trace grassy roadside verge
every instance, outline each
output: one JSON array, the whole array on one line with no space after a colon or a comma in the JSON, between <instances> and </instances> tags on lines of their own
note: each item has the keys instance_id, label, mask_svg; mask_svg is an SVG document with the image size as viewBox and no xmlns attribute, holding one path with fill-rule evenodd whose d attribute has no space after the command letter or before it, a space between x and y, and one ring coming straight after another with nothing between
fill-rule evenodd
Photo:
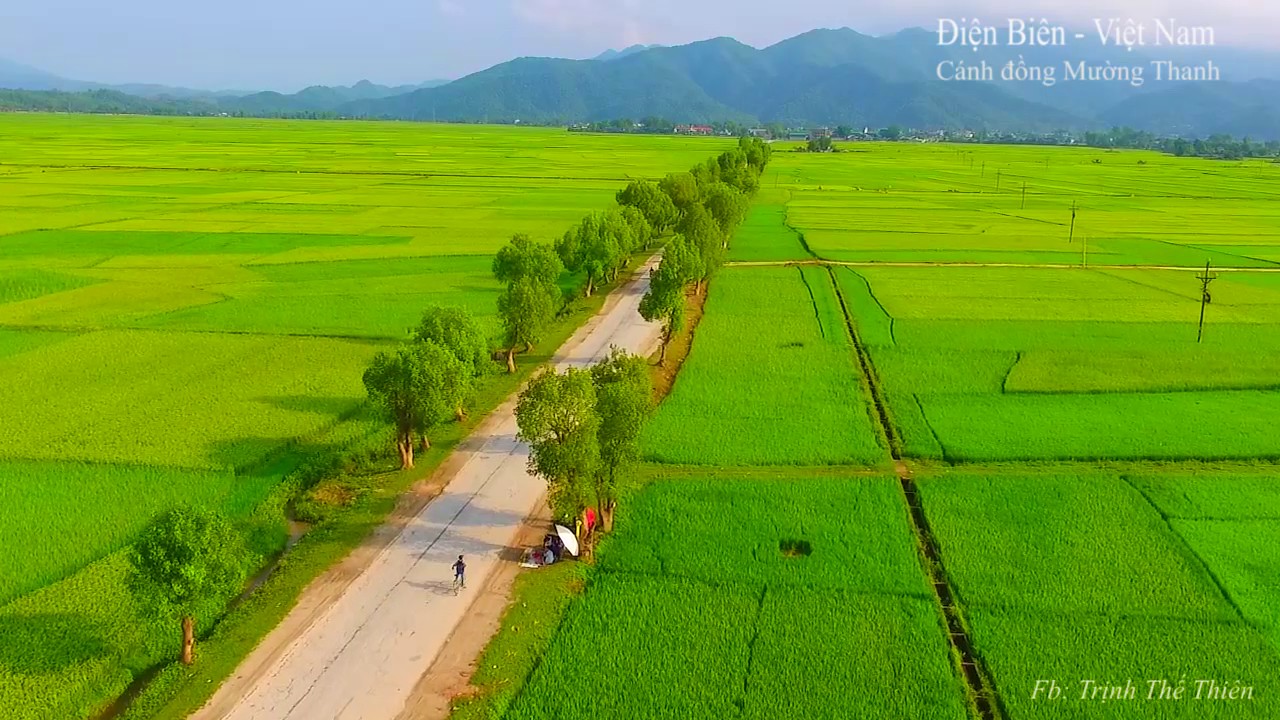
<instances>
[{"instance_id":1,"label":"grassy roadside verge","mask_svg":"<svg viewBox=\"0 0 1280 720\"><path fill-rule=\"evenodd\" d=\"M592 567L585 563L569 562L517 575L508 605L501 617L499 630L489 641L479 659L467 693L452 701L450 717L454 720L491 720L502 717L520 692L550 645L573 599L581 593L590 579ZM649 357L656 402L661 402L669 393L690 350L697 327L703 315L709 288L700 293L686 293L686 323L668 345L666 363L659 366L660 349ZM624 492L635 493L656 474L670 472L670 465L660 471L647 465L637 469L634 480ZM704 468L693 468L692 473L705 472Z\"/></svg>"},{"instance_id":2,"label":"grassy roadside verge","mask_svg":"<svg viewBox=\"0 0 1280 720\"><path fill-rule=\"evenodd\" d=\"M570 311L559 319L535 353L520 356L517 374L496 376L481 389L473 412L466 421L443 427L431 450L417 458L417 467L411 471L386 471L393 453L387 452L388 464L380 471L361 473L354 479L364 487L349 506L331 513L312 528L287 553L263 584L230 612L197 644L197 663L189 668L175 662L161 668L119 716L128 720L180 720L199 708L255 647L290 612L304 588L357 547L395 510L399 498L421 479L429 476L465 437L539 368L549 361L574 332L601 309L610 292L598 292L590 298L575 300ZM306 488L297 484L281 487L279 507ZM618 283L626 282L632 276L630 271L620 274ZM617 283L601 289L612 291Z\"/></svg>"}]
</instances>

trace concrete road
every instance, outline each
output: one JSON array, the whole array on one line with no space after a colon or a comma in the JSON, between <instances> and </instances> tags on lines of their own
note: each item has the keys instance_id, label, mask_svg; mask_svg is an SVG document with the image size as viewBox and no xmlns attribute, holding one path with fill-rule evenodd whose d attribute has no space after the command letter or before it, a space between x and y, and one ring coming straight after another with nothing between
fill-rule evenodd
<instances>
[{"instance_id":1,"label":"concrete road","mask_svg":"<svg viewBox=\"0 0 1280 720\"><path fill-rule=\"evenodd\" d=\"M479 449L463 452L461 467L440 496L429 503L343 592L294 637L285 650L269 661L251 656L237 673L193 719L210 720L391 720L399 714L420 676L427 670L470 605L475 589L483 586L524 518L531 514L545 489L545 482L526 473L528 447L517 441L512 397L487 420L465 446ZM660 327L642 320L636 308L647 289L649 262L609 298L604 308L566 343L554 360L559 367L588 365L606 356L613 345L646 356L658 346ZM451 565L460 553L466 558L468 589L453 593Z\"/></svg>"}]
</instances>

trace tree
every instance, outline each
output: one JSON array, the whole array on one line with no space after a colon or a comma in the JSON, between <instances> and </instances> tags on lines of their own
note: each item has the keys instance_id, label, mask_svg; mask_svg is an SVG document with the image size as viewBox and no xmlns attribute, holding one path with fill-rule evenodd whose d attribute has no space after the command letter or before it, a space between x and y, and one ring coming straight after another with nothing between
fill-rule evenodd
<instances>
[{"instance_id":1,"label":"tree","mask_svg":"<svg viewBox=\"0 0 1280 720\"><path fill-rule=\"evenodd\" d=\"M397 449L400 455L402 470L414 467L414 433L420 434L423 450L429 449L428 432L442 421L447 414L455 411L466 389L466 368L448 349L433 341L420 341L402 345L393 353L380 351L362 377L370 397L394 424Z\"/></svg>"},{"instance_id":2,"label":"tree","mask_svg":"<svg viewBox=\"0 0 1280 720\"><path fill-rule=\"evenodd\" d=\"M655 233L650 223L640 210L633 206L623 205L621 209L621 216L629 226L633 243L633 249L648 249Z\"/></svg>"},{"instance_id":3,"label":"tree","mask_svg":"<svg viewBox=\"0 0 1280 720\"><path fill-rule=\"evenodd\" d=\"M465 418L466 404L470 402L475 380L493 372L494 368L490 353L489 342L479 324L467 311L454 307L432 306L426 310L414 334L414 340L433 342L445 348L461 363L465 370L462 396L455 413L459 420Z\"/></svg>"},{"instance_id":4,"label":"tree","mask_svg":"<svg viewBox=\"0 0 1280 720\"><path fill-rule=\"evenodd\" d=\"M686 172L680 173L670 173L659 182L659 187L670 199L673 205L682 212L699 202L700 198L698 184L693 174Z\"/></svg>"},{"instance_id":5,"label":"tree","mask_svg":"<svg viewBox=\"0 0 1280 720\"><path fill-rule=\"evenodd\" d=\"M538 341L555 314L563 295L558 283L564 268L555 248L548 244L532 242L526 235L516 235L509 244L500 250L493 261L492 269L496 279L507 283L507 287L498 299L498 310L504 329L508 372L515 373L514 355L516 346L523 344L529 350Z\"/></svg>"},{"instance_id":6,"label":"tree","mask_svg":"<svg viewBox=\"0 0 1280 720\"><path fill-rule=\"evenodd\" d=\"M827 152L833 149L832 139L828 135L808 140L807 150L810 152Z\"/></svg>"},{"instance_id":7,"label":"tree","mask_svg":"<svg viewBox=\"0 0 1280 720\"><path fill-rule=\"evenodd\" d=\"M901 138L903 134L902 129L898 126L892 125L888 127L880 129L878 132L880 138L888 140L897 140Z\"/></svg>"},{"instance_id":8,"label":"tree","mask_svg":"<svg viewBox=\"0 0 1280 720\"><path fill-rule=\"evenodd\" d=\"M704 193L703 205L715 220L721 231L722 242L726 241L733 230L741 221L747 212L749 201L745 195L729 185L722 182L709 187Z\"/></svg>"},{"instance_id":9,"label":"tree","mask_svg":"<svg viewBox=\"0 0 1280 720\"><path fill-rule=\"evenodd\" d=\"M568 368L562 375L550 369L536 376L519 396L515 413L519 432L519 438L530 446L528 466L531 473L543 478L548 484L549 502L557 519L564 520L578 517L586 507L589 484L599 465L599 420L596 410L596 396L591 374L587 369Z\"/></svg>"},{"instance_id":10,"label":"tree","mask_svg":"<svg viewBox=\"0 0 1280 720\"><path fill-rule=\"evenodd\" d=\"M171 617L181 622L183 642L181 660L185 665L192 665L195 640L195 618L216 613L242 589L253 560L245 548L242 537L216 512L204 508L178 507L159 515L134 543L128 552L129 564L128 585L144 609L159 616Z\"/></svg>"},{"instance_id":11,"label":"tree","mask_svg":"<svg viewBox=\"0 0 1280 720\"><path fill-rule=\"evenodd\" d=\"M697 252L701 258L700 275L697 279L697 291L701 292L703 285L722 263L726 253L727 239L715 219L707 209L699 203L687 209L676 229Z\"/></svg>"},{"instance_id":12,"label":"tree","mask_svg":"<svg viewBox=\"0 0 1280 720\"><path fill-rule=\"evenodd\" d=\"M555 250L551 245L534 242L526 234L513 235L512 241L497 252L492 265L492 272L497 280L508 283L521 278L529 277L544 285L556 285L564 268Z\"/></svg>"},{"instance_id":13,"label":"tree","mask_svg":"<svg viewBox=\"0 0 1280 720\"><path fill-rule=\"evenodd\" d=\"M853 135L854 131L852 127L844 125L838 125L834 132L837 137L846 139Z\"/></svg>"},{"instance_id":14,"label":"tree","mask_svg":"<svg viewBox=\"0 0 1280 720\"><path fill-rule=\"evenodd\" d=\"M554 318L560 294L558 289L546 287L529 276L510 282L498 299L498 313L504 329L504 344L507 348L506 359L509 374L516 371L514 357L517 346L523 345L529 349L540 340L547 327Z\"/></svg>"},{"instance_id":15,"label":"tree","mask_svg":"<svg viewBox=\"0 0 1280 720\"><path fill-rule=\"evenodd\" d=\"M646 180L636 180L617 193L616 198L619 205L633 207L642 213L656 235L664 232L678 221L679 212L669 196L655 184Z\"/></svg>"},{"instance_id":16,"label":"tree","mask_svg":"<svg viewBox=\"0 0 1280 720\"><path fill-rule=\"evenodd\" d=\"M664 364L669 342L683 326L685 307L685 286L702 276L701 259L696 250L681 236L676 236L667 245L661 263L651 272L649 288L639 304L639 313L646 321L661 321L663 325L659 364Z\"/></svg>"},{"instance_id":17,"label":"tree","mask_svg":"<svg viewBox=\"0 0 1280 720\"><path fill-rule=\"evenodd\" d=\"M614 347L607 359L593 366L590 371L595 390L596 402L595 406L599 421L597 433L600 463L595 476L595 494L597 509L605 531L611 531L620 475L628 464L638 456L638 439L641 431L653 409L653 385L646 359Z\"/></svg>"}]
</instances>

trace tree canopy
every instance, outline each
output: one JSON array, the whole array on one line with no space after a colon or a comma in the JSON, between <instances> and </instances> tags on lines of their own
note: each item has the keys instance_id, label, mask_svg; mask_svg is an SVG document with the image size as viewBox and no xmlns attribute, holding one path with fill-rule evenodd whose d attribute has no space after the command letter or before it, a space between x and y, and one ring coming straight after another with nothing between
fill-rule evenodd
<instances>
[{"instance_id":1,"label":"tree canopy","mask_svg":"<svg viewBox=\"0 0 1280 720\"><path fill-rule=\"evenodd\" d=\"M679 212L668 194L653 183L646 180L635 180L617 194L616 199L619 205L633 207L642 213L656 235L664 232L678 222Z\"/></svg>"},{"instance_id":2,"label":"tree canopy","mask_svg":"<svg viewBox=\"0 0 1280 720\"><path fill-rule=\"evenodd\" d=\"M530 445L529 471L547 481L550 504L557 519L566 520L577 517L587 503L591 481L599 466L599 419L596 408L596 395L590 371L586 369L570 368L561 374L549 369L537 375L520 395L515 412L520 439Z\"/></svg>"},{"instance_id":3,"label":"tree canopy","mask_svg":"<svg viewBox=\"0 0 1280 720\"><path fill-rule=\"evenodd\" d=\"M613 510L616 506L618 485L622 471L638 456L639 435L652 411L653 403L653 386L647 360L614 347L608 358L591 367L590 371L595 390L596 401L595 406L599 421L597 433L599 450L599 467L595 475L595 494L598 512L607 530L611 529Z\"/></svg>"},{"instance_id":4,"label":"tree canopy","mask_svg":"<svg viewBox=\"0 0 1280 720\"><path fill-rule=\"evenodd\" d=\"M428 340L403 344L393 352L379 352L362 378L371 399L393 423L402 469L412 468L414 461L414 434L419 434L424 449L430 448L428 433L451 413L455 413L469 386L467 368L448 349L436 342Z\"/></svg>"},{"instance_id":5,"label":"tree canopy","mask_svg":"<svg viewBox=\"0 0 1280 720\"><path fill-rule=\"evenodd\" d=\"M461 399L455 413L460 419L465 416L466 405L471 402L474 391L474 381L492 373L495 367L490 354L489 342L480 325L471 314L461 308L433 306L427 309L414 333L414 341L435 343L449 351L465 368Z\"/></svg>"},{"instance_id":6,"label":"tree canopy","mask_svg":"<svg viewBox=\"0 0 1280 720\"><path fill-rule=\"evenodd\" d=\"M565 267L555 248L549 244L533 242L527 235L516 235L509 244L501 249L495 257L492 267L495 277L508 285L497 299L498 312L504 331L504 343L507 348L507 372L515 373L514 355L517 347L522 344L528 349L538 342L554 317L563 295L558 282Z\"/></svg>"},{"instance_id":7,"label":"tree canopy","mask_svg":"<svg viewBox=\"0 0 1280 720\"><path fill-rule=\"evenodd\" d=\"M205 508L177 507L159 515L132 545L128 553L129 565L128 584L145 612L181 621L183 640L181 661L189 666L194 661L195 619L201 616L210 616L221 610L227 602L241 591L253 560L241 537L227 521L214 511Z\"/></svg>"},{"instance_id":8,"label":"tree canopy","mask_svg":"<svg viewBox=\"0 0 1280 720\"><path fill-rule=\"evenodd\" d=\"M492 263L492 271L496 279L501 282L508 282L527 277L545 285L557 285L564 268L553 247L547 244L533 241L526 234L516 234L509 243L498 251Z\"/></svg>"},{"instance_id":9,"label":"tree canopy","mask_svg":"<svg viewBox=\"0 0 1280 720\"><path fill-rule=\"evenodd\" d=\"M497 297L498 313L503 325L504 343L507 348L507 363L509 372L515 373L514 353L520 345L530 348L539 342L555 316L559 299L559 292L551 289L531 278L526 277L508 283L506 289Z\"/></svg>"},{"instance_id":10,"label":"tree canopy","mask_svg":"<svg viewBox=\"0 0 1280 720\"><path fill-rule=\"evenodd\" d=\"M659 187L670 199L673 205L680 211L685 211L699 202L700 198L697 180L693 174L688 172L680 172L678 173L670 173L659 182Z\"/></svg>"}]
</instances>

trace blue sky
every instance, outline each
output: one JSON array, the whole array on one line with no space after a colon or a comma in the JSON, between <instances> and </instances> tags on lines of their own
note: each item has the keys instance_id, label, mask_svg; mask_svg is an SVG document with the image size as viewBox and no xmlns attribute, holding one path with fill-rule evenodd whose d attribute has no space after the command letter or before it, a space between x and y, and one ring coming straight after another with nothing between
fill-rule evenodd
<instances>
[{"instance_id":1,"label":"blue sky","mask_svg":"<svg viewBox=\"0 0 1280 720\"><path fill-rule=\"evenodd\" d=\"M310 84L346 84L365 78L388 85L457 77L524 54L582 58L635 43L677 44L728 34L758 48L815 27L847 27L878 35L914 25L936 29L938 17L979 17L992 23L1008 17L1047 17L1052 21L1084 26L1094 17L1172 18L1215 28L1219 44L1280 50L1280 3L1269 0L1035 0L765 0L305 0L1 0L0 5L0 56L72 78L105 82L151 82L206 88L295 90Z\"/></svg>"}]
</instances>

